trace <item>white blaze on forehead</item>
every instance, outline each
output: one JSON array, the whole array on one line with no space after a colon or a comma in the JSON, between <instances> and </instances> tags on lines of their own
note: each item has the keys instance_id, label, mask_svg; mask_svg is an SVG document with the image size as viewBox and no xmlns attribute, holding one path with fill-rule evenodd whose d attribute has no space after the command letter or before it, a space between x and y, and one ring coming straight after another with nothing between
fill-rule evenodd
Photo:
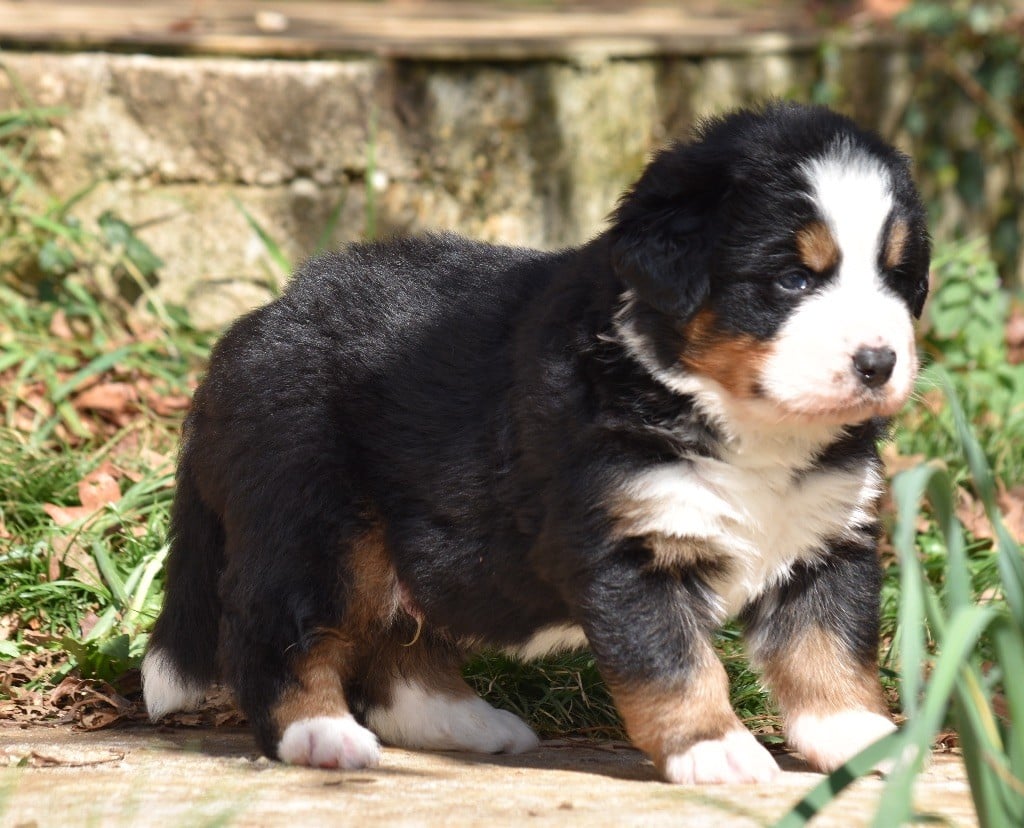
<instances>
[{"instance_id":1,"label":"white blaze on forehead","mask_svg":"<svg viewBox=\"0 0 1024 828\"><path fill-rule=\"evenodd\" d=\"M876 274L878 254L886 221L893 207L891 179L886 168L876 159L856 150L848 140L840 139L826 154L803 165L811 190L811 197L834 236L841 253L840 277L866 278Z\"/></svg>"}]
</instances>

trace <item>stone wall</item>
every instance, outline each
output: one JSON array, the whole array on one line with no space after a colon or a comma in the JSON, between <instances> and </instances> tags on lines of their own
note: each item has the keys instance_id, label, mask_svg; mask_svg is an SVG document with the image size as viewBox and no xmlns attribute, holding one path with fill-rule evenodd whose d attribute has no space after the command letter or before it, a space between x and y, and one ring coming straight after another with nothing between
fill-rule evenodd
<instances>
[{"instance_id":1,"label":"stone wall","mask_svg":"<svg viewBox=\"0 0 1024 828\"><path fill-rule=\"evenodd\" d=\"M139 233L165 261L157 290L165 300L185 306L200 325L217 326L270 296L277 275L242 207L297 261L311 253L335 210L340 211L331 244L376 235L444 228L489 240L550 248L581 242L599 231L619 192L635 177L651 148L687 131L699 116L777 96L808 99L823 87L848 91L837 103L866 124L905 144L897 128L909 94L908 53L888 43L856 44L830 51L779 42L745 53L702 56L618 57L612 54L575 58L497 62L384 58L291 61L103 54L7 53L0 58L39 105L67 108L39 146L39 172L56 191L66 193L98 181L81 209L97 214L109 208L139 227ZM10 81L0 73L0 111L20 105Z\"/></svg>"}]
</instances>

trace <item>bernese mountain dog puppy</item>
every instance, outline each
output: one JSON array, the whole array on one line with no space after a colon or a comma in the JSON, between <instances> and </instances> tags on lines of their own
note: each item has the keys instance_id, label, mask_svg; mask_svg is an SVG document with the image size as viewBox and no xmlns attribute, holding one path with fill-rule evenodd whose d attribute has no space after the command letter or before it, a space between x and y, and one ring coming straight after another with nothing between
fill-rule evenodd
<instances>
[{"instance_id":1,"label":"bernese mountain dog puppy","mask_svg":"<svg viewBox=\"0 0 1024 828\"><path fill-rule=\"evenodd\" d=\"M218 675L232 688L265 754L289 763L342 769L375 766L383 743L411 748L497 752L529 751L538 740L522 720L477 698L459 674L467 652L484 646L530 658L572 647L590 647L633 741L671 782L764 782L779 772L776 763L735 715L711 636L728 618L740 619L749 653L782 711L789 744L826 771L892 729L877 674L880 575L877 504L884 482L876 445L910 393L917 366L912 322L926 299L930 249L924 210L904 156L848 119L823 108L777 103L703 122L693 139L660 151L613 211L608 229L580 248L551 252L495 246L444 234L355 245L305 264L279 299L239 320L220 340L185 424L166 576L166 599L143 664L144 694L151 718L197 705Z\"/></svg>"}]
</instances>

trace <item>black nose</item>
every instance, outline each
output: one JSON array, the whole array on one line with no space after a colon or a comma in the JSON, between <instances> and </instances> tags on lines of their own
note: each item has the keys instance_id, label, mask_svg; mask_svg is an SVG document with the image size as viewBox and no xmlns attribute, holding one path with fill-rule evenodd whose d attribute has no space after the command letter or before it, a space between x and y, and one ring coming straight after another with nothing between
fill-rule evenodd
<instances>
[{"instance_id":1,"label":"black nose","mask_svg":"<svg viewBox=\"0 0 1024 828\"><path fill-rule=\"evenodd\" d=\"M864 385L870 388L876 388L885 384L891 376L897 359L895 351L888 347L862 347L854 353L852 360L856 374Z\"/></svg>"}]
</instances>

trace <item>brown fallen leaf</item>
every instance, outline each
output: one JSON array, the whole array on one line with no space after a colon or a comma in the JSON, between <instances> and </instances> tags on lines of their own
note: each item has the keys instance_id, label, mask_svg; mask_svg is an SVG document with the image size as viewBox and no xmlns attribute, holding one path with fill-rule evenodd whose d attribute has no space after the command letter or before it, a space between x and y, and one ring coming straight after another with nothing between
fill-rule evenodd
<instances>
[{"instance_id":1,"label":"brown fallen leaf","mask_svg":"<svg viewBox=\"0 0 1024 828\"><path fill-rule=\"evenodd\" d=\"M1003 516L1003 522L1012 537L1019 543L1024 544L1024 484L1019 484L1008 490L1000 489L997 498L997 503Z\"/></svg>"},{"instance_id":2,"label":"brown fallen leaf","mask_svg":"<svg viewBox=\"0 0 1024 828\"><path fill-rule=\"evenodd\" d=\"M94 611L90 610L79 620L80 634L83 639L87 638L96 625L99 621L99 617Z\"/></svg>"},{"instance_id":3,"label":"brown fallen leaf","mask_svg":"<svg viewBox=\"0 0 1024 828\"><path fill-rule=\"evenodd\" d=\"M34 750L28 755L26 765L37 768L55 767L76 768L86 767L123 761L125 756L124 752L109 748L109 755L85 759L77 759L39 752Z\"/></svg>"},{"instance_id":4,"label":"brown fallen leaf","mask_svg":"<svg viewBox=\"0 0 1024 828\"><path fill-rule=\"evenodd\" d=\"M78 541L79 535L76 533L70 536L58 537L53 539L52 544L62 564L73 572L80 582L100 585L102 581L95 559Z\"/></svg>"},{"instance_id":5,"label":"brown fallen leaf","mask_svg":"<svg viewBox=\"0 0 1024 828\"><path fill-rule=\"evenodd\" d=\"M183 411L187 411L191 403L191 396L183 394L173 394L159 395L155 394L146 398L147 405L159 416L172 416Z\"/></svg>"},{"instance_id":6,"label":"brown fallen leaf","mask_svg":"<svg viewBox=\"0 0 1024 828\"><path fill-rule=\"evenodd\" d=\"M924 454L914 454L910 455L900 454L894 443L886 443L883 447L881 454L885 470L886 476L890 478L903 471L916 467L928 459Z\"/></svg>"},{"instance_id":7,"label":"brown fallen leaf","mask_svg":"<svg viewBox=\"0 0 1024 828\"><path fill-rule=\"evenodd\" d=\"M92 386L76 395L72 401L77 410L92 411L109 414L118 414L127 412L133 409L138 401L138 395L136 390L131 384L123 382L104 382Z\"/></svg>"},{"instance_id":8,"label":"brown fallen leaf","mask_svg":"<svg viewBox=\"0 0 1024 828\"><path fill-rule=\"evenodd\" d=\"M1008 490L1000 483L998 487L996 503L1002 516L1002 522L1012 537L1019 543L1024 543L1024 484L1016 486ZM993 540L997 537L985 510L984 505L966 490L960 490L956 510L956 516L964 526L974 537Z\"/></svg>"},{"instance_id":9,"label":"brown fallen leaf","mask_svg":"<svg viewBox=\"0 0 1024 828\"><path fill-rule=\"evenodd\" d=\"M1008 361L1012 364L1019 364L1024 362L1024 306L1017 305L1012 310L1006 326L1006 337L1008 349Z\"/></svg>"},{"instance_id":10,"label":"brown fallen leaf","mask_svg":"<svg viewBox=\"0 0 1024 828\"><path fill-rule=\"evenodd\" d=\"M66 313L63 309L59 309L54 313L49 326L49 333L56 338L65 341L70 341L75 338L74 333L68 321Z\"/></svg>"},{"instance_id":11,"label":"brown fallen leaf","mask_svg":"<svg viewBox=\"0 0 1024 828\"><path fill-rule=\"evenodd\" d=\"M117 502L122 497L118 481L111 472L112 466L105 464L85 476L78 484L79 499L83 507L91 511L95 511L106 505Z\"/></svg>"},{"instance_id":12,"label":"brown fallen leaf","mask_svg":"<svg viewBox=\"0 0 1024 828\"><path fill-rule=\"evenodd\" d=\"M967 531L976 538L987 539L992 539L994 535L991 525L985 512L984 505L965 489L959 489L955 512L957 517Z\"/></svg>"},{"instance_id":13,"label":"brown fallen leaf","mask_svg":"<svg viewBox=\"0 0 1024 828\"><path fill-rule=\"evenodd\" d=\"M54 522L57 526L62 527L67 526L79 520L89 517L94 511L81 506L62 506L50 503L44 503L42 507L44 511Z\"/></svg>"}]
</instances>

